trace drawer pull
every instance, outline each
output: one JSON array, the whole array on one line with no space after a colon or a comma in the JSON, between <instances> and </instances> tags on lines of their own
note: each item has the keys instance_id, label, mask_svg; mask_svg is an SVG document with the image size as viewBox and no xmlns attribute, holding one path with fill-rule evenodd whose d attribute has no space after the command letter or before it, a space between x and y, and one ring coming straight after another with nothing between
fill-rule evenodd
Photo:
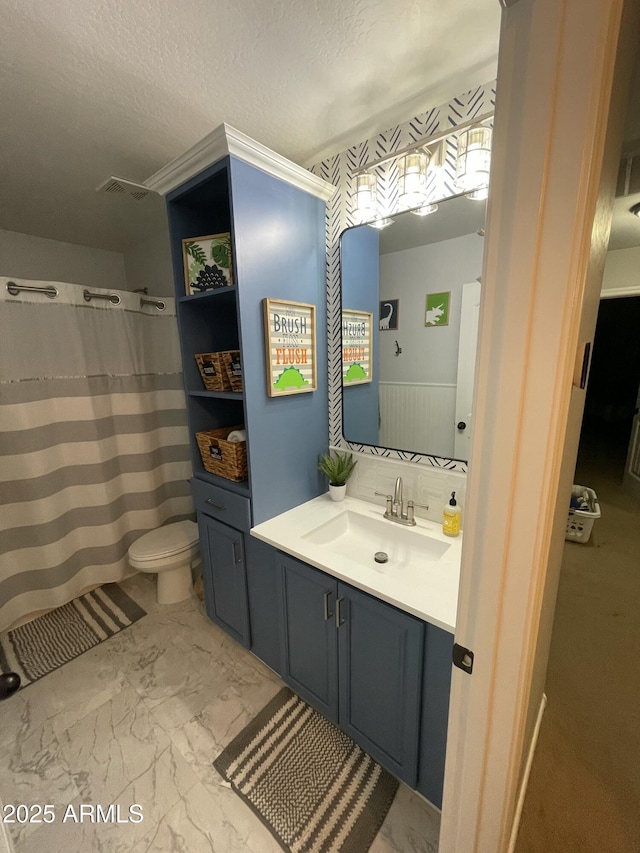
<instances>
[{"instance_id":1,"label":"drawer pull","mask_svg":"<svg viewBox=\"0 0 640 853\"><path fill-rule=\"evenodd\" d=\"M226 508L226 506L218 504L210 498L205 500L205 504L212 507L213 508L220 511L224 511Z\"/></svg>"},{"instance_id":2,"label":"drawer pull","mask_svg":"<svg viewBox=\"0 0 640 853\"><path fill-rule=\"evenodd\" d=\"M329 606L331 591L324 592L323 600L324 620L327 621L334 615L329 611Z\"/></svg>"}]
</instances>

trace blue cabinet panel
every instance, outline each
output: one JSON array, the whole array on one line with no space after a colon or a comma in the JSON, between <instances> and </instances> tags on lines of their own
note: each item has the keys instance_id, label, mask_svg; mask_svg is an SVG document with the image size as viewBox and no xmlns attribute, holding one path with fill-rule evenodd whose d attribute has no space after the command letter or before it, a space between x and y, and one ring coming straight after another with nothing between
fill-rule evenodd
<instances>
[{"instance_id":1,"label":"blue cabinet panel","mask_svg":"<svg viewBox=\"0 0 640 853\"><path fill-rule=\"evenodd\" d=\"M303 698L328 718L336 722L338 718L337 639L334 617L336 582L327 575L290 557L279 554L278 558L283 570L283 602L285 617L285 634L284 679Z\"/></svg>"},{"instance_id":2,"label":"blue cabinet panel","mask_svg":"<svg viewBox=\"0 0 640 853\"><path fill-rule=\"evenodd\" d=\"M250 479L254 525L325 492L327 484L316 469L317 454L327 449L328 434L325 253L325 202L231 156L230 165L241 344L244 372L244 392L247 420ZM262 301L266 296L316 305L316 341L317 391L271 399L267 394Z\"/></svg>"},{"instance_id":3,"label":"blue cabinet panel","mask_svg":"<svg viewBox=\"0 0 640 853\"><path fill-rule=\"evenodd\" d=\"M276 559L276 552L271 546L248 535L245 541L247 569L247 584L251 633L251 651L277 673L283 674L283 625L281 568Z\"/></svg>"},{"instance_id":4,"label":"blue cabinet panel","mask_svg":"<svg viewBox=\"0 0 640 853\"><path fill-rule=\"evenodd\" d=\"M402 780L415 787L417 776L424 625L421 621L363 592L339 583L338 592L341 622L339 630L340 726L368 752Z\"/></svg>"},{"instance_id":5,"label":"blue cabinet panel","mask_svg":"<svg viewBox=\"0 0 640 853\"><path fill-rule=\"evenodd\" d=\"M423 685L420 753L419 772L417 790L440 809L442 804L442 798L452 665L453 634L427 623Z\"/></svg>"},{"instance_id":6,"label":"blue cabinet panel","mask_svg":"<svg viewBox=\"0 0 640 853\"><path fill-rule=\"evenodd\" d=\"M198 514L203 513L214 519L239 530L248 531L250 527L250 502L248 498L234 493L225 488L221 488L204 482L194 477L191 481L191 486L195 508Z\"/></svg>"},{"instance_id":7,"label":"blue cabinet panel","mask_svg":"<svg viewBox=\"0 0 640 853\"><path fill-rule=\"evenodd\" d=\"M244 537L241 532L218 522L199 512L198 519L206 607L208 616L223 628L236 640L246 646L250 644L246 580L244 557Z\"/></svg>"},{"instance_id":8,"label":"blue cabinet panel","mask_svg":"<svg viewBox=\"0 0 640 853\"><path fill-rule=\"evenodd\" d=\"M379 332L379 244L380 232L373 228L356 227L348 230L342 235L340 261L343 286L342 303L346 309L371 312L373 316L372 329L372 382L353 386L346 385L343 389L343 435L359 443L379 444Z\"/></svg>"}]
</instances>

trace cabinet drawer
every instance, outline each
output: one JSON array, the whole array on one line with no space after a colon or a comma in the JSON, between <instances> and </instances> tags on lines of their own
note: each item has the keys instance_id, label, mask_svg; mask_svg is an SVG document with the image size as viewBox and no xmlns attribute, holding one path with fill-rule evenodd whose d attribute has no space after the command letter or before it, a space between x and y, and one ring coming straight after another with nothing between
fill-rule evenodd
<instances>
[{"instance_id":1,"label":"cabinet drawer","mask_svg":"<svg viewBox=\"0 0 640 853\"><path fill-rule=\"evenodd\" d=\"M202 481L194 477L191 481L191 486L195 508L198 513L203 513L239 530L249 530L251 525L250 499Z\"/></svg>"}]
</instances>

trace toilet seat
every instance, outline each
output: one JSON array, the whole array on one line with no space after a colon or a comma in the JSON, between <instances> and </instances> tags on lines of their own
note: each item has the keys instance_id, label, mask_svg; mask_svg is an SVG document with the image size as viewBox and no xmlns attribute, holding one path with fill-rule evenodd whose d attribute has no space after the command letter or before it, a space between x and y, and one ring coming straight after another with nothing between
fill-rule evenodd
<instances>
[{"instance_id":1,"label":"toilet seat","mask_svg":"<svg viewBox=\"0 0 640 853\"><path fill-rule=\"evenodd\" d=\"M186 552L198 548L198 528L196 522L185 520L151 530L142 536L129 547L129 559L135 563L151 563L182 555Z\"/></svg>"}]
</instances>

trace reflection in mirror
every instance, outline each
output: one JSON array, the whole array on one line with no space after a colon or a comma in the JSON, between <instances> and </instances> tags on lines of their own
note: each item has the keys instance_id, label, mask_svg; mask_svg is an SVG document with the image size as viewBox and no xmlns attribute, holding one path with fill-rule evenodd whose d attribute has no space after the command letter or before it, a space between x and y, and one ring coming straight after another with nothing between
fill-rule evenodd
<instances>
[{"instance_id":1,"label":"reflection in mirror","mask_svg":"<svg viewBox=\"0 0 640 853\"><path fill-rule=\"evenodd\" d=\"M424 217L408 212L393 216L394 224L381 231L365 224L349 228L341 235L341 274L343 322L343 436L350 442L468 461L473 418L471 408L480 294L479 279L482 267L485 202L458 196L440 202L436 212ZM370 313L370 324L356 322Z\"/></svg>"}]
</instances>

